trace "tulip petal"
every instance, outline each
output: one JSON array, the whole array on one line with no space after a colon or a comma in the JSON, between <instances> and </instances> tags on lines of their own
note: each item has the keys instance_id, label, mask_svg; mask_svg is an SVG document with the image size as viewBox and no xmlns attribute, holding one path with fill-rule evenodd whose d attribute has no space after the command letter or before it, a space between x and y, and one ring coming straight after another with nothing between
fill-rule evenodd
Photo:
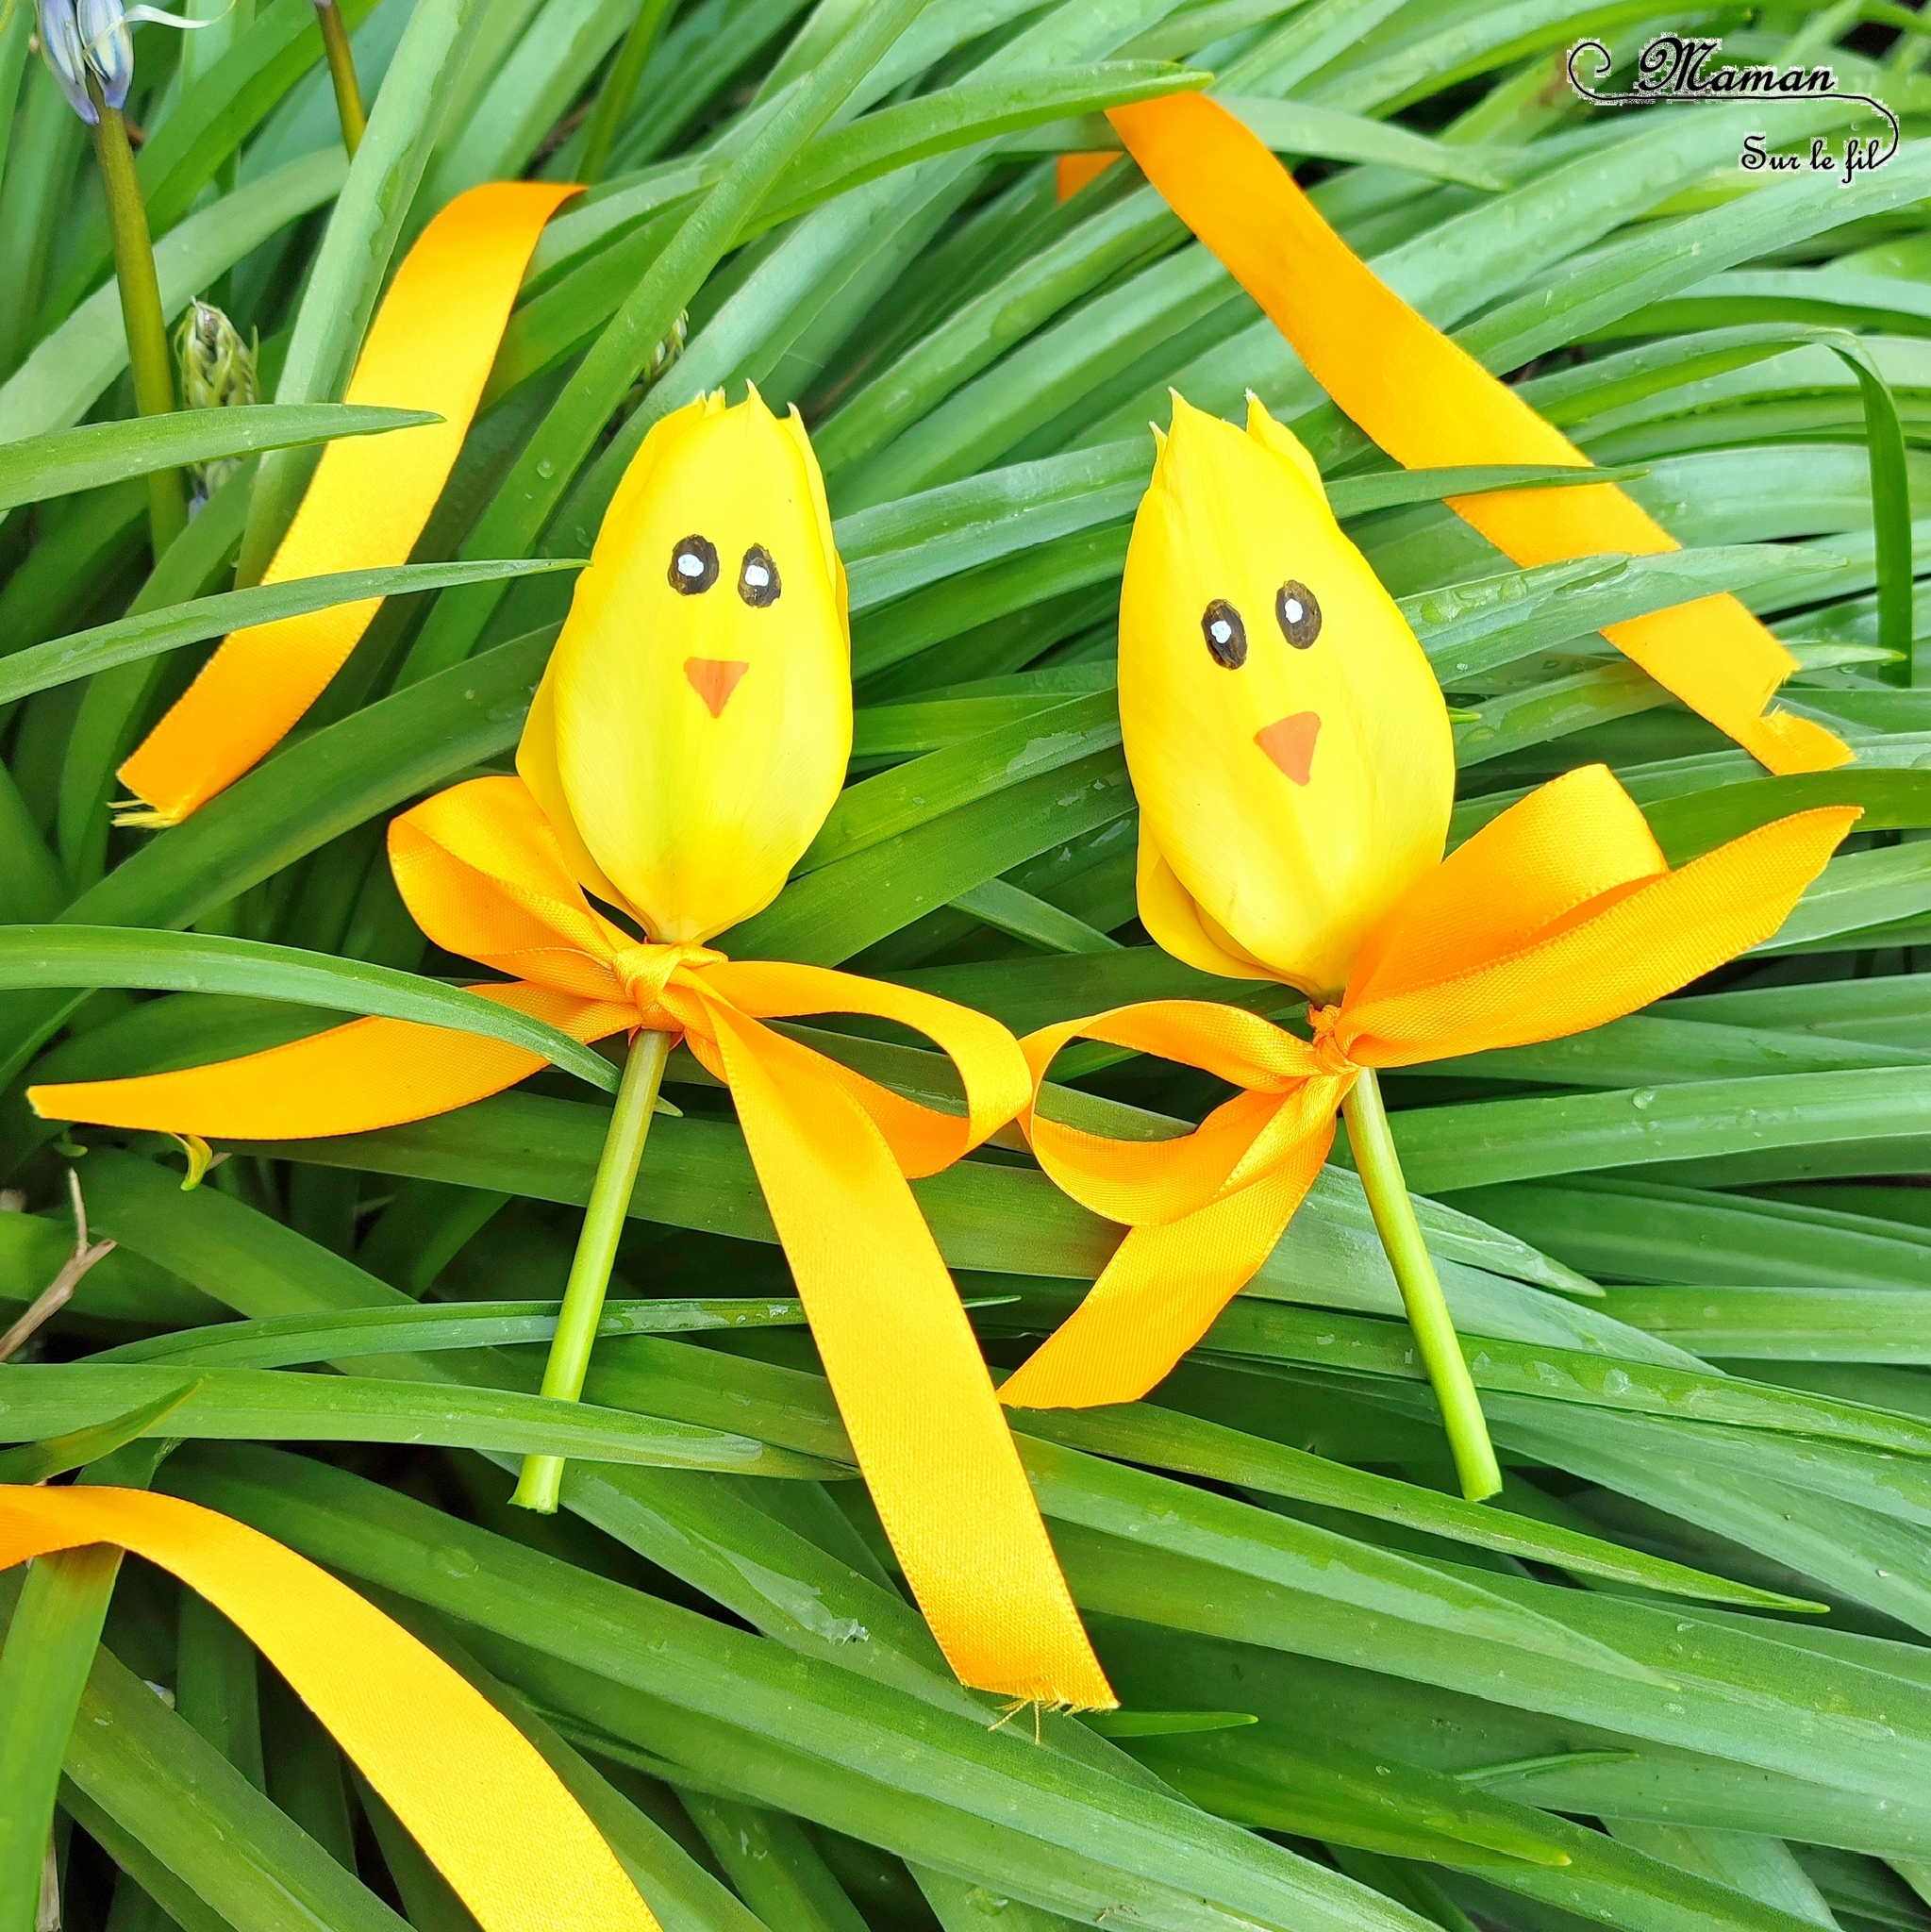
<instances>
[{"instance_id":1,"label":"tulip petal","mask_svg":"<svg viewBox=\"0 0 1931 1932\"><path fill-rule=\"evenodd\" d=\"M598 865L574 824L556 762L553 656L534 695L516 754L517 770L549 824L577 883L606 903L638 918L637 910Z\"/></svg>"},{"instance_id":2,"label":"tulip petal","mask_svg":"<svg viewBox=\"0 0 1931 1932\"><path fill-rule=\"evenodd\" d=\"M1187 960L1224 974L1227 956L1255 962L1238 975L1276 977L1319 996L1340 991L1364 937L1440 855L1454 787L1453 741L1440 690L1400 610L1336 524L1307 452L1256 406L1245 434L1174 397L1173 422L1135 522L1123 587L1119 683L1124 746L1141 810L1141 911L1151 932Z\"/></svg>"},{"instance_id":3,"label":"tulip petal","mask_svg":"<svg viewBox=\"0 0 1931 1932\"><path fill-rule=\"evenodd\" d=\"M1274 976L1209 921L1169 865L1142 819L1138 850L1137 892L1139 913L1150 935L1167 952L1198 970L1227 978L1269 979Z\"/></svg>"},{"instance_id":4,"label":"tulip petal","mask_svg":"<svg viewBox=\"0 0 1931 1932\"><path fill-rule=\"evenodd\" d=\"M702 941L768 906L821 824L842 783L852 736L849 650L836 560L815 461L800 426L774 417L755 392L730 409L718 397L663 419L646 438L612 503L553 658L547 707L533 723L527 777L555 824L570 823L592 866L660 942Z\"/></svg>"}]
</instances>

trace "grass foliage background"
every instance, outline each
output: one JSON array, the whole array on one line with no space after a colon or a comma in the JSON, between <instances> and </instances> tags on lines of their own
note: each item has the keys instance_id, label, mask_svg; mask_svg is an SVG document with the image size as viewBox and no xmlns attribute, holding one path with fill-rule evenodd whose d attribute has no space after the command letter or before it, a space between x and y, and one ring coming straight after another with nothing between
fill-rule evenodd
<instances>
[{"instance_id":1,"label":"grass foliage background","mask_svg":"<svg viewBox=\"0 0 1931 1932\"><path fill-rule=\"evenodd\" d=\"M23 1444L0 1473L149 1482L230 1511L345 1574L476 1678L558 1766L673 1932L1043 1931L1062 1920L1186 1932L1555 1932L1585 1923L1659 1932L1931 1927L1931 695L1879 649L1879 528L1895 596L1912 501L1931 502L1931 98L1919 18L1886 2L1660 13L1652 0L687 0L671 13L596 187L546 231L466 450L408 576L297 737L178 830L110 832L112 769L252 596L255 580L325 435L385 427L334 408L388 268L450 195L493 177L568 177L636 0L343 0L373 119L346 167L309 0L256 0L192 38L143 26L131 112L169 313L205 293L259 336L267 410L62 435L134 415L97 176L15 4L0 47L0 1320L33 1299L73 1247L68 1171L112 1252L0 1378L0 1437ZM1352 534L1404 605L1459 708L1459 838L1548 774L1607 760L1678 859L1802 802L1862 802L1864 825L1774 941L1686 995L1578 1039L1390 1076L1399 1141L1508 1473L1499 1507L1462 1504L1358 1187L1334 1166L1260 1275L1170 1382L1131 1408L1015 1418L1041 1506L1126 1712L1012 1719L954 1683L889 1567L724 1097L677 1054L582 1407L533 1393L605 1121L593 1059L445 1119L338 1141L241 1151L190 1193L172 1142L35 1123L22 1085L194 1065L370 1011L447 1015L458 962L426 952L381 858L386 820L457 777L507 767L572 579L501 562L578 558L648 425L706 388L751 381L812 425L852 581L857 729L851 784L782 898L722 944L906 979L1028 1026L1161 992L1231 993L1153 950L1133 916L1134 814L1111 689L1119 571L1168 387L1229 414L1250 386L1311 445ZM146 1566L88 1557L0 1577L0 1911L25 1932L45 1847L11 1793L58 1786L65 1923L114 1932L459 1932L467 1915L237 1631ZM1175 83L1174 66L1210 72L1378 272L1628 483L1685 550L1516 572L1338 416L1256 308L1124 163L1058 206L1050 156L1105 137L1100 108ZM1722 587L1739 591L1804 659L1785 700L1856 743L1844 773L1774 781L1607 647L1595 627ZM994 1363L1009 1363L1079 1296L1116 1238L1001 1144L919 1189ZM1743 135L1840 149L1856 110L1836 101L1590 112L1559 77L1562 49L1593 33L1623 60L1659 30L1722 34L1730 58L1826 61L1904 119L1896 158L1856 178L1740 170ZM1094 1048L1061 1062L1060 1108L1122 1134L1163 1134L1216 1100L1207 1077ZM211 449L244 461L163 559L149 558L141 464ZM909 1091L942 1091L940 1063L898 1041L809 1035ZM558 1519L505 1507L527 1450L574 1457ZM643 365L685 308L690 345L651 387ZM1906 462L1871 465L1894 409Z\"/></svg>"}]
</instances>

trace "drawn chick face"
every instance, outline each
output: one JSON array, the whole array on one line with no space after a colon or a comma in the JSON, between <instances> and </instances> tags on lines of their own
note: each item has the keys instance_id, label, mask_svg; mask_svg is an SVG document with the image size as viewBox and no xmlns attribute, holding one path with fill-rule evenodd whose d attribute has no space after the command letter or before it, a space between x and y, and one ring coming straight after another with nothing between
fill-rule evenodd
<instances>
[{"instance_id":1,"label":"drawn chick face","mask_svg":"<svg viewBox=\"0 0 1931 1932\"><path fill-rule=\"evenodd\" d=\"M703 941L768 906L821 824L841 789L851 745L850 652L844 574L834 546L820 470L797 412L776 418L755 391L730 409L718 391L662 419L644 440L614 496L524 729L517 762L588 890L635 915L656 941Z\"/></svg>"},{"instance_id":2,"label":"drawn chick face","mask_svg":"<svg viewBox=\"0 0 1931 1932\"><path fill-rule=\"evenodd\" d=\"M1174 418L1135 523L1123 585L1119 689L1125 754L1140 807L1139 908L1153 938L1181 959L1225 976L1277 978L1322 998L1340 993L1365 934L1443 850L1455 776L1451 727L1436 679L1400 610L1334 520L1312 458L1253 398L1245 433L1174 398Z\"/></svg>"}]
</instances>

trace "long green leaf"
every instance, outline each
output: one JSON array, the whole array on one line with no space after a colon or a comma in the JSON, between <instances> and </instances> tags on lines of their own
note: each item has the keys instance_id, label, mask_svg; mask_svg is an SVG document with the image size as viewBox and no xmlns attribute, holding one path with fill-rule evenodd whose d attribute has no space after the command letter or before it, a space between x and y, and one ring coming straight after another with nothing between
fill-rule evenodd
<instances>
[{"instance_id":1,"label":"long green leaf","mask_svg":"<svg viewBox=\"0 0 1931 1932\"><path fill-rule=\"evenodd\" d=\"M92 425L46 436L27 438L0 446L0 508L68 494L150 471L236 457L256 451L388 431L441 419L413 410L339 405L185 412L175 416Z\"/></svg>"},{"instance_id":2,"label":"long green leaf","mask_svg":"<svg viewBox=\"0 0 1931 1932\"><path fill-rule=\"evenodd\" d=\"M541 559L410 564L292 579L153 608L17 652L0 663L0 703L67 683L227 633L336 606L477 583L582 568L582 559Z\"/></svg>"},{"instance_id":3,"label":"long green leaf","mask_svg":"<svg viewBox=\"0 0 1931 1932\"><path fill-rule=\"evenodd\" d=\"M117 986L243 994L457 1030L522 1047L607 1091L615 1091L617 1073L599 1054L541 1020L467 991L369 963L219 935L72 924L0 926L0 987L14 989Z\"/></svg>"},{"instance_id":4,"label":"long green leaf","mask_svg":"<svg viewBox=\"0 0 1931 1932\"><path fill-rule=\"evenodd\" d=\"M319 1321L304 1315L177 1332L102 1352L94 1360L141 1364L179 1359L199 1364L270 1369L302 1365L341 1357L440 1348L461 1349L548 1341L555 1333L558 1305L550 1302L470 1304L458 1310L436 1306L373 1308ZM641 1302L607 1300L597 1333L604 1336L800 1324L806 1320L800 1302L738 1299L707 1302Z\"/></svg>"},{"instance_id":5,"label":"long green leaf","mask_svg":"<svg viewBox=\"0 0 1931 1932\"><path fill-rule=\"evenodd\" d=\"M772 1448L742 1435L513 1391L237 1368L208 1368L191 1394L142 1431L172 1438L418 1442L678 1468L726 1470L748 1475L813 1476L840 1473L838 1465ZM14 1365L0 1387L0 1434L30 1439L90 1428L179 1391L181 1371L168 1366Z\"/></svg>"},{"instance_id":6,"label":"long green leaf","mask_svg":"<svg viewBox=\"0 0 1931 1932\"><path fill-rule=\"evenodd\" d=\"M389 261L439 129L441 108L486 11L477 0L425 0L412 11L308 279L275 395L284 404L313 404L341 396L379 291ZM289 451L269 453L258 471L237 569L242 587L258 583L299 501L310 466Z\"/></svg>"}]
</instances>

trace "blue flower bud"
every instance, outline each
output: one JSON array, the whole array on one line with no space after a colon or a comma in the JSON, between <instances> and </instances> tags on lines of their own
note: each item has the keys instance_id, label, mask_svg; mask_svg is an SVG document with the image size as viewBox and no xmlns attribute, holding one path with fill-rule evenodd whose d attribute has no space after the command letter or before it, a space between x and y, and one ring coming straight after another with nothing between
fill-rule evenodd
<instances>
[{"instance_id":1,"label":"blue flower bud","mask_svg":"<svg viewBox=\"0 0 1931 1932\"><path fill-rule=\"evenodd\" d=\"M88 125L95 125L97 116L86 86L87 61L73 0L38 0L39 37L48 66L67 101Z\"/></svg>"},{"instance_id":2,"label":"blue flower bud","mask_svg":"<svg viewBox=\"0 0 1931 1932\"><path fill-rule=\"evenodd\" d=\"M125 105L134 75L133 46L121 0L76 0L75 15L87 58L97 78L103 97L109 106L119 109Z\"/></svg>"}]
</instances>

